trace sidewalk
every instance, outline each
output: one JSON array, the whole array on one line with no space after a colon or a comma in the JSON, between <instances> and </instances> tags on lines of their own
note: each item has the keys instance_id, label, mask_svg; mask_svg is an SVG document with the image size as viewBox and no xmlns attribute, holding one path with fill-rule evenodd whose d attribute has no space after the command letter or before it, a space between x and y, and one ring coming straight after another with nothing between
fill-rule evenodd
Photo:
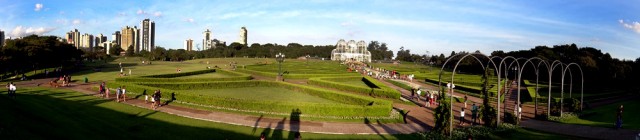
<instances>
[{"instance_id":1,"label":"sidewalk","mask_svg":"<svg viewBox=\"0 0 640 140\"><path fill-rule=\"evenodd\" d=\"M632 140L636 138L636 135L640 134L640 130L617 129L610 128L596 127L580 125L567 124L557 123L546 121L542 121L531 119L530 120L522 121L520 126L527 128L538 130L546 132L555 133L574 136L581 137L596 139L626 140Z\"/></svg>"}]
</instances>

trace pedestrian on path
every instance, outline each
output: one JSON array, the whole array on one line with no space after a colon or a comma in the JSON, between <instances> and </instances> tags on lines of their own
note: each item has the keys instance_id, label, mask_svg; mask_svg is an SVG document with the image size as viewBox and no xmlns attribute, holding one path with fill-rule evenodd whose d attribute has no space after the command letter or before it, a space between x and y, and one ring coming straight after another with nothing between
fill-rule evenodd
<instances>
[{"instance_id":1,"label":"pedestrian on path","mask_svg":"<svg viewBox=\"0 0 640 140\"><path fill-rule=\"evenodd\" d=\"M122 97L124 102L126 102L126 91L125 86L122 86L121 91Z\"/></svg>"},{"instance_id":2,"label":"pedestrian on path","mask_svg":"<svg viewBox=\"0 0 640 140\"><path fill-rule=\"evenodd\" d=\"M622 121L623 117L623 105L620 105L620 106L617 111L616 116L616 127L614 128L619 129L622 127L623 119Z\"/></svg>"},{"instance_id":3,"label":"pedestrian on path","mask_svg":"<svg viewBox=\"0 0 640 140\"><path fill-rule=\"evenodd\" d=\"M116 90L116 101L119 102L120 102L121 92L121 87L118 87Z\"/></svg>"},{"instance_id":4,"label":"pedestrian on path","mask_svg":"<svg viewBox=\"0 0 640 140\"><path fill-rule=\"evenodd\" d=\"M109 98L110 90L109 88L105 86L105 92L106 90L105 94L104 94L106 99L108 99Z\"/></svg>"},{"instance_id":5,"label":"pedestrian on path","mask_svg":"<svg viewBox=\"0 0 640 140\"><path fill-rule=\"evenodd\" d=\"M477 115L478 111L478 108L475 103L473 103L472 108L472 125L475 125L477 123L477 119L478 113Z\"/></svg>"},{"instance_id":6,"label":"pedestrian on path","mask_svg":"<svg viewBox=\"0 0 640 140\"><path fill-rule=\"evenodd\" d=\"M411 95L410 99L413 100L415 97L415 89L413 88L411 88L410 93L411 91Z\"/></svg>"},{"instance_id":7,"label":"pedestrian on path","mask_svg":"<svg viewBox=\"0 0 640 140\"><path fill-rule=\"evenodd\" d=\"M464 108L461 108L460 115L460 125L464 125L464 120L465 122L464 118L465 112Z\"/></svg>"},{"instance_id":8,"label":"pedestrian on path","mask_svg":"<svg viewBox=\"0 0 640 140\"><path fill-rule=\"evenodd\" d=\"M464 108L467 108L467 104L468 98L466 94L464 97Z\"/></svg>"},{"instance_id":9,"label":"pedestrian on path","mask_svg":"<svg viewBox=\"0 0 640 140\"><path fill-rule=\"evenodd\" d=\"M9 92L10 90L9 95L10 97L15 98L16 96L16 92L17 88L13 82L11 82L9 88Z\"/></svg>"}]
</instances>

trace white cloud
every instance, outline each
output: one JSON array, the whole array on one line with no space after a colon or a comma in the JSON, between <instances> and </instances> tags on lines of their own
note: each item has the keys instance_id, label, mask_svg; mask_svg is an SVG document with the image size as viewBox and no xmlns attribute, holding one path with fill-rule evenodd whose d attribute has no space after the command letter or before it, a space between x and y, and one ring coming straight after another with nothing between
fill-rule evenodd
<instances>
[{"instance_id":1,"label":"white cloud","mask_svg":"<svg viewBox=\"0 0 640 140\"><path fill-rule=\"evenodd\" d=\"M188 22L193 23L195 22L193 18L189 18L184 21Z\"/></svg>"},{"instance_id":2,"label":"white cloud","mask_svg":"<svg viewBox=\"0 0 640 140\"><path fill-rule=\"evenodd\" d=\"M162 16L162 12L158 11L153 14L155 17L161 17Z\"/></svg>"},{"instance_id":3,"label":"white cloud","mask_svg":"<svg viewBox=\"0 0 640 140\"><path fill-rule=\"evenodd\" d=\"M76 19L72 21L72 24L77 25L81 24L82 23L81 20L77 19Z\"/></svg>"},{"instance_id":4,"label":"white cloud","mask_svg":"<svg viewBox=\"0 0 640 140\"><path fill-rule=\"evenodd\" d=\"M49 28L41 27L37 28L31 27L27 28L22 26L17 26L11 33L11 37L22 37L35 34L36 35L42 35L50 32L56 29L54 28Z\"/></svg>"},{"instance_id":5,"label":"white cloud","mask_svg":"<svg viewBox=\"0 0 640 140\"><path fill-rule=\"evenodd\" d=\"M35 9L33 10L38 11L39 11L43 8L43 4L39 3L38 3L36 4L35 5Z\"/></svg>"},{"instance_id":6,"label":"white cloud","mask_svg":"<svg viewBox=\"0 0 640 140\"><path fill-rule=\"evenodd\" d=\"M140 9L135 13L139 14L137 15L146 14L146 12Z\"/></svg>"},{"instance_id":7,"label":"white cloud","mask_svg":"<svg viewBox=\"0 0 640 140\"><path fill-rule=\"evenodd\" d=\"M344 27L356 25L355 24L352 20L348 20L350 21L342 22L340 25Z\"/></svg>"},{"instance_id":8,"label":"white cloud","mask_svg":"<svg viewBox=\"0 0 640 140\"><path fill-rule=\"evenodd\" d=\"M618 20L619 23L624 27L628 29L630 29L636 32L636 33L640 33L640 24L639 22L625 23L624 20Z\"/></svg>"}]
</instances>

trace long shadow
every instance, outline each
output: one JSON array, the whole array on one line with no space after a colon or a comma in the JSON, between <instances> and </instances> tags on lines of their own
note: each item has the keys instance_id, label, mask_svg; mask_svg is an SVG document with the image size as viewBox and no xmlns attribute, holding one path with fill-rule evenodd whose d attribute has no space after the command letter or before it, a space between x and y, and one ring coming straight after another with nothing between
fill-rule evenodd
<instances>
[{"instance_id":1,"label":"long shadow","mask_svg":"<svg viewBox=\"0 0 640 140\"><path fill-rule=\"evenodd\" d=\"M388 139L383 135L381 134L379 130L378 130L371 124L372 122L367 118L365 118L364 121L365 124L377 134L383 139L386 140Z\"/></svg>"},{"instance_id":2,"label":"long shadow","mask_svg":"<svg viewBox=\"0 0 640 140\"><path fill-rule=\"evenodd\" d=\"M0 138L5 139L115 139L258 139L258 135L253 135L248 132L243 133L232 131L234 130L238 131L238 126L221 125L216 123L174 116L143 109L136 108L126 109L116 109L119 108L129 108L124 105L118 104L98 105L108 101L94 97L80 96L73 98L58 98L50 95L59 93L53 93L50 91L44 91L34 94L28 94L19 90L18 93L22 98L11 99L5 96L0 96L0 110L2 110L2 115L0 115ZM72 96L76 96L82 93L60 93ZM76 101L89 99L99 99L90 101ZM136 116L140 114L146 114L141 116ZM35 91L27 91L32 93Z\"/></svg>"},{"instance_id":3,"label":"long shadow","mask_svg":"<svg viewBox=\"0 0 640 140\"><path fill-rule=\"evenodd\" d=\"M300 109L293 109L290 115L289 125L290 129L288 130L292 133L289 133L288 137L289 139L294 138L295 138L295 133L299 133L300 129L300 116L302 113Z\"/></svg>"},{"instance_id":4,"label":"long shadow","mask_svg":"<svg viewBox=\"0 0 640 140\"><path fill-rule=\"evenodd\" d=\"M284 117L280 122L279 120L271 136L271 139L284 139L284 134L283 130L285 126L283 125L285 125L286 117Z\"/></svg>"},{"instance_id":5,"label":"long shadow","mask_svg":"<svg viewBox=\"0 0 640 140\"><path fill-rule=\"evenodd\" d=\"M262 119L264 116L265 115L261 115L256 121L252 130L252 133L256 134L255 133L258 127L259 123ZM268 127L266 128L271 128L269 127Z\"/></svg>"}]
</instances>

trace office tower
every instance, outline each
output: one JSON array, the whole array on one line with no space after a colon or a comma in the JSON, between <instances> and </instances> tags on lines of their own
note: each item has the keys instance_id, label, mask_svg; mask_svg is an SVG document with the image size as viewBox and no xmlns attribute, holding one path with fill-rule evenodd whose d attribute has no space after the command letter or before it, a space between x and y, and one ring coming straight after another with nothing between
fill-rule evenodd
<instances>
[{"instance_id":1,"label":"office tower","mask_svg":"<svg viewBox=\"0 0 640 140\"><path fill-rule=\"evenodd\" d=\"M121 35L120 31L116 31L116 32L112 34L112 39L116 45L120 45L121 47Z\"/></svg>"},{"instance_id":2,"label":"office tower","mask_svg":"<svg viewBox=\"0 0 640 140\"><path fill-rule=\"evenodd\" d=\"M185 39L184 45L184 49L187 51L193 51L193 40L191 39L187 39L186 41Z\"/></svg>"},{"instance_id":3,"label":"office tower","mask_svg":"<svg viewBox=\"0 0 640 140\"><path fill-rule=\"evenodd\" d=\"M145 50L150 52L155 48L154 44L155 46L155 22L150 20L151 19L143 19L141 23L141 31L140 35L141 45L141 50Z\"/></svg>"},{"instance_id":4,"label":"office tower","mask_svg":"<svg viewBox=\"0 0 640 140\"><path fill-rule=\"evenodd\" d=\"M241 27L240 34L240 38L239 43L244 45L248 45L247 42L247 29L245 27Z\"/></svg>"},{"instance_id":5,"label":"office tower","mask_svg":"<svg viewBox=\"0 0 640 140\"><path fill-rule=\"evenodd\" d=\"M213 47L212 38L213 38L212 35L211 31L208 29L206 29L203 33L203 41L202 46L203 44L202 49L204 50L211 49Z\"/></svg>"}]
</instances>

